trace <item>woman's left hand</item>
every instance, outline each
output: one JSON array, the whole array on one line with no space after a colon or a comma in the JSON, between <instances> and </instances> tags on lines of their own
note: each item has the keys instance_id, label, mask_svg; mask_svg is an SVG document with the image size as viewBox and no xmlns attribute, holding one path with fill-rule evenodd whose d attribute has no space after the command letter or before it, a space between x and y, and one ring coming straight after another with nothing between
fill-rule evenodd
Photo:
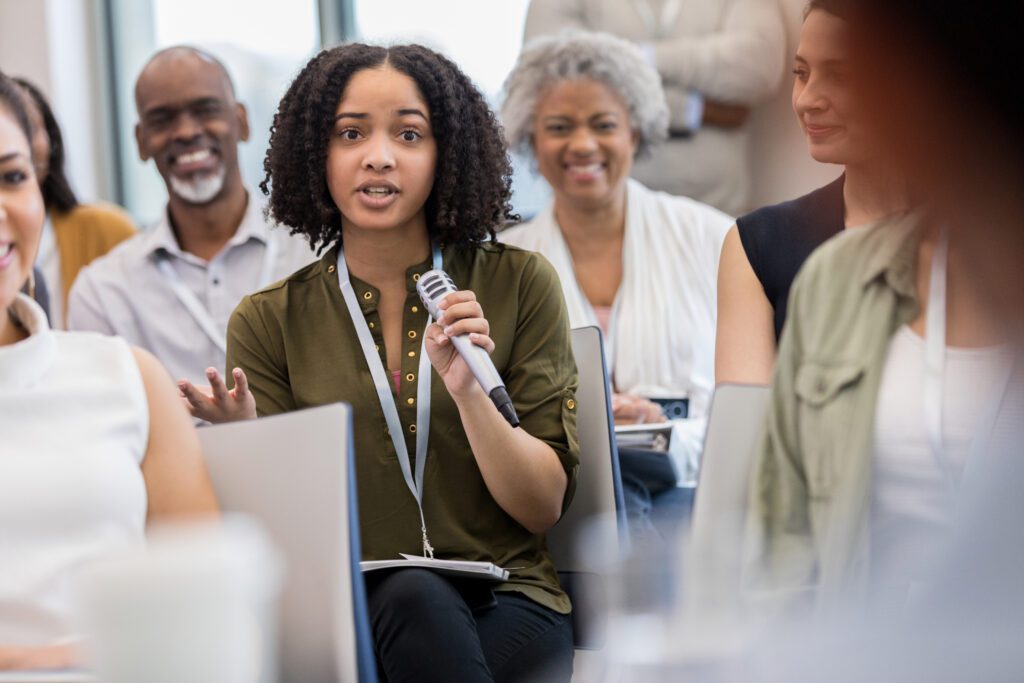
<instances>
[{"instance_id":1,"label":"woman's left hand","mask_svg":"<svg viewBox=\"0 0 1024 683\"><path fill-rule=\"evenodd\" d=\"M453 345L451 338L460 335L467 335L471 342L491 354L496 346L489 335L489 323L485 318L481 307L472 291L457 291L446 296L439 305L441 311L439 320L426 329L426 350L430 361L443 380L450 394L456 399L469 395L478 384L470 369Z\"/></svg>"}]
</instances>

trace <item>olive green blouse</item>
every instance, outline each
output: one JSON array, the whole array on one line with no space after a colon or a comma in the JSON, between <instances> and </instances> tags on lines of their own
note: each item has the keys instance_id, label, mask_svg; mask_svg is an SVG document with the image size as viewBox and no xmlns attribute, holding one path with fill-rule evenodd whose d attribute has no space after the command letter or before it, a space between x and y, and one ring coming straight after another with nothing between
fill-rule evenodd
<instances>
[{"instance_id":1,"label":"olive green blouse","mask_svg":"<svg viewBox=\"0 0 1024 683\"><path fill-rule=\"evenodd\" d=\"M370 372L340 290L336 265L339 252L334 247L317 262L243 300L232 315L228 330L227 368L240 367L246 372L260 417L336 402L348 402L353 408L358 500L363 560L397 559L400 553L421 554L422 542L418 509L402 475ZM525 431L554 449L569 479L562 510L572 498L579 461L575 408L577 373L570 343L568 320L557 276L550 264L537 254L502 245L488 244L474 248L444 249L443 266L459 288L474 291L488 321L496 348L491 358L505 382ZM503 511L490 494L480 472L454 402L435 371L431 385L431 416L423 499L425 522L437 558L492 562L510 569L510 579L496 589L516 591L557 612L569 613L570 601L560 586L543 534L531 533ZM415 453L417 375L423 334L428 316L415 291L416 280L432 266L428 260L407 270L407 297L403 320L401 384L396 400L411 460ZM379 290L353 277L352 285L386 368L386 353L378 310Z\"/></svg>"}]
</instances>

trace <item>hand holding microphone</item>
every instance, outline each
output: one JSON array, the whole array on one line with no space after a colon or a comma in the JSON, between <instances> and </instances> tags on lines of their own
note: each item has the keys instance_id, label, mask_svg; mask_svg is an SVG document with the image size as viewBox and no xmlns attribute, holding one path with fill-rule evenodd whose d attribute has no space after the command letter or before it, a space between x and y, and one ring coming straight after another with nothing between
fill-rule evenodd
<instances>
[{"instance_id":1,"label":"hand holding microphone","mask_svg":"<svg viewBox=\"0 0 1024 683\"><path fill-rule=\"evenodd\" d=\"M488 355L494 350L494 342L489 336L489 325L473 292L457 290L449 277L442 271L432 270L422 276L417 284L417 290L430 315L438 323L428 328L426 346L429 358L451 394L455 397L466 395L476 383L481 387L509 423L516 428L520 423L503 382Z\"/></svg>"}]
</instances>

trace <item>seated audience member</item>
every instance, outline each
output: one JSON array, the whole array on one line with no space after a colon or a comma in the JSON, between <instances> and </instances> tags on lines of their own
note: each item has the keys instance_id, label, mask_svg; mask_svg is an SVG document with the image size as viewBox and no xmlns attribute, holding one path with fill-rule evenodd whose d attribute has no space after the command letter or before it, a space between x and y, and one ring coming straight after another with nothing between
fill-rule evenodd
<instances>
[{"instance_id":1,"label":"seated audience member","mask_svg":"<svg viewBox=\"0 0 1024 683\"><path fill-rule=\"evenodd\" d=\"M808 141L810 155L818 162L843 165L845 173L834 182L799 199L760 209L739 219L725 240L719 273L716 382L768 384L778 344L786 318L788 297L793 279L811 252L846 228L869 224L907 209L906 186L894 174L892 160L868 125L868 117L850 81L851 57L849 26L845 18L850 0L812 0L807 9L794 66L793 107Z\"/></svg>"},{"instance_id":2,"label":"seated audience member","mask_svg":"<svg viewBox=\"0 0 1024 683\"><path fill-rule=\"evenodd\" d=\"M524 43L542 35L554 35L569 29L611 33L639 45L646 60L657 70L668 102L670 139L632 169L634 176L649 188L698 199L733 215L748 210L750 187L748 148L751 140L746 123L752 107L774 94L784 73L785 29L777 1L768 0L531 0L526 22Z\"/></svg>"},{"instance_id":3,"label":"seated audience member","mask_svg":"<svg viewBox=\"0 0 1024 683\"><path fill-rule=\"evenodd\" d=\"M748 587L755 602L768 602L767 608L812 606L821 613L852 600L855 606L881 610L900 609L920 591L937 562L961 499L991 463L984 453L1011 372L1004 320L989 307L983 280L978 277L974 228L977 216L941 210L931 202L924 209L843 234L814 252L796 279L774 376L765 436L754 467L750 495ZM939 87L942 71L917 61L930 53L900 39L881 54L872 37L879 29L854 13L851 51L859 61L851 80L869 94L882 83L897 78L905 87L886 88L888 103L869 109L885 127L895 111L903 118L916 106L923 106L899 135L885 136L894 149L901 136L918 136L934 112L945 136L943 102L956 102L961 89ZM927 162L938 165L950 157L984 164L982 152L951 140L944 148L927 149ZM919 184L946 171L922 169L914 162L902 172ZM973 181L962 189L988 191ZM1019 271L1008 282L1019 283Z\"/></svg>"},{"instance_id":4,"label":"seated audience member","mask_svg":"<svg viewBox=\"0 0 1024 683\"><path fill-rule=\"evenodd\" d=\"M495 227L510 218L510 167L498 126L483 97L454 63L421 46L374 47L351 43L319 53L300 73L280 103L265 164L271 216L327 251L320 261L241 301L228 326L228 364L249 385L200 401L197 407L210 421L275 414L340 401L351 403L359 429L355 435L362 548L365 560L397 559L400 553L488 561L511 568L509 581L494 585L450 578L422 569L400 569L367 579L370 615L381 672L390 681L569 681L574 651L569 599L561 587L544 538L571 500L578 463L575 406L576 375L567 317L556 274L541 256L493 242ZM451 336L464 334L490 354L522 421L515 429L500 414L452 346ZM462 290L443 299L443 316L432 324L415 288L420 276L442 266ZM411 462L426 468L414 479Z\"/></svg>"},{"instance_id":5,"label":"seated audience member","mask_svg":"<svg viewBox=\"0 0 1024 683\"><path fill-rule=\"evenodd\" d=\"M69 328L118 335L156 355L176 378L205 384L209 381L203 370L224 367L226 326L231 313L242 297L308 264L314 257L303 240L271 227L264 217L261 205L247 193L239 170L238 143L249 138L249 125L245 107L236 100L232 83L224 66L209 54L191 47L173 47L155 54L143 69L136 83L135 96L139 119L135 129L140 159L153 160L168 189L168 204L164 216L154 228L126 242L82 271L71 293L68 318Z\"/></svg>"},{"instance_id":6,"label":"seated audience member","mask_svg":"<svg viewBox=\"0 0 1024 683\"><path fill-rule=\"evenodd\" d=\"M77 663L70 588L74 574L82 565L126 543L142 542L147 522L188 514L213 514L216 504L201 456L197 435L167 373L149 353L129 347L124 341L94 334L51 332L42 309L19 291L31 273L45 218L44 202L33 167L29 118L15 83L0 73L0 311L0 474L0 669L59 668Z\"/></svg>"},{"instance_id":7,"label":"seated audience member","mask_svg":"<svg viewBox=\"0 0 1024 683\"><path fill-rule=\"evenodd\" d=\"M511 146L532 154L554 193L553 203L530 222L501 232L501 241L542 253L558 271L572 326L599 325L605 334L614 396L614 415L617 423L664 421L663 409L650 398L680 398L689 402L689 419L682 421L672 438L684 441L682 468L694 466L699 456L706 413L713 385L716 281L721 246L732 219L713 208L690 199L653 191L628 176L636 158L646 156L666 136L667 111L658 76L632 44L608 34L573 32L538 39L525 48L506 84L503 121ZM629 504L634 518L651 504L648 489L626 469ZM684 496L673 487L654 496L664 507Z\"/></svg>"},{"instance_id":8,"label":"seated audience member","mask_svg":"<svg viewBox=\"0 0 1024 683\"><path fill-rule=\"evenodd\" d=\"M50 295L48 313L51 327L62 330L65 326L68 294L75 279L82 268L137 232L129 216L120 208L107 204L80 204L64 172L65 150L61 130L47 100L34 85L23 79L15 79L27 95L26 104L33 130L32 149L37 178L42 190L47 216L36 262L42 269Z\"/></svg>"}]
</instances>

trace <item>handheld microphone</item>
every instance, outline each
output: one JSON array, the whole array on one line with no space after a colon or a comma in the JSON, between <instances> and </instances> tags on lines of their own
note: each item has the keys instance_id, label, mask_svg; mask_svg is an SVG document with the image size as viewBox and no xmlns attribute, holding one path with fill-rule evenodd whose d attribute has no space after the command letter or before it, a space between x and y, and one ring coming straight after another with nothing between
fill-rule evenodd
<instances>
[{"instance_id":1,"label":"handheld microphone","mask_svg":"<svg viewBox=\"0 0 1024 683\"><path fill-rule=\"evenodd\" d=\"M520 422L505 386L487 352L472 342L467 334L449 337L455 348L467 364L475 377L503 417L514 427L518 427ZM432 318L436 320L441 312L437 305L449 294L457 291L455 284L445 272L440 270L431 270L421 276L417 284L417 292Z\"/></svg>"}]
</instances>

